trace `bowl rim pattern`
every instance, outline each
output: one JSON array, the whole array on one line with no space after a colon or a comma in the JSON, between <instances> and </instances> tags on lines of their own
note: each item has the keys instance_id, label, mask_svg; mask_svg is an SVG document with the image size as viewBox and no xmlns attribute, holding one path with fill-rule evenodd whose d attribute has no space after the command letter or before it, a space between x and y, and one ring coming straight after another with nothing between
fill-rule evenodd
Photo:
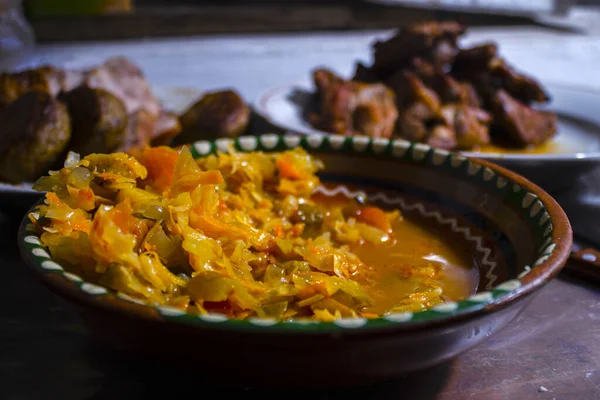
<instances>
[{"instance_id":1,"label":"bowl rim pattern","mask_svg":"<svg viewBox=\"0 0 600 400\"><path fill-rule=\"evenodd\" d=\"M59 264L52 260L49 253L41 244L39 236L32 231L28 216L34 209L29 210L21 224L18 238L22 256L30 267L57 293L90 305L170 323L192 325L197 327L267 332L324 333L354 333L393 329L418 329L424 326L443 324L471 318L505 307L514 300L525 297L545 284L559 272L569 255L572 239L571 227L563 210L546 192L524 178L490 162L399 139L370 138L365 136L317 135L288 135L267 134L258 136L242 136L236 139L218 139L214 141L199 141L190 146L194 159L218 152L227 152L231 145L237 151L281 151L301 147L309 151L353 154L361 153L389 157L411 163L427 165L442 169L496 194L521 212L524 223L532 227L540 242L537 259L517 277L500 283L492 289L477 293L462 301L445 303L423 311L388 314L378 318L344 318L329 322L297 320L288 321L254 318L243 320L230 319L222 314L195 314L171 307L152 305L121 293L117 294L101 286L87 282L78 276L65 271Z\"/></svg>"}]
</instances>

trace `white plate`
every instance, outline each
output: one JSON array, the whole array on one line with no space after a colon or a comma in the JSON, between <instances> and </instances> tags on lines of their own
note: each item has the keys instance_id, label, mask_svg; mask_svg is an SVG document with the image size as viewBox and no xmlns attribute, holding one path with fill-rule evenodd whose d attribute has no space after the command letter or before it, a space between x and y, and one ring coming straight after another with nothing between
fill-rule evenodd
<instances>
[{"instance_id":1,"label":"white plate","mask_svg":"<svg viewBox=\"0 0 600 400\"><path fill-rule=\"evenodd\" d=\"M554 191L568 187L576 177L600 164L600 93L561 84L549 83L545 85L553 100L543 108L556 112L559 117L557 134L550 145L552 153L536 154L512 154L463 152L465 155L489 160L517 171L550 191ZM312 127L305 117L307 110L314 109L314 84L307 78L298 80L286 85L270 89L263 93L254 105L255 111L274 127L291 133L302 134L329 134Z\"/></svg>"},{"instance_id":2,"label":"white plate","mask_svg":"<svg viewBox=\"0 0 600 400\"><path fill-rule=\"evenodd\" d=\"M162 103L165 110L180 114L186 110L188 106L198 99L203 94L200 90L192 88L164 87L153 87L153 91L155 95ZM0 182L0 204L12 205L22 208L33 204L42 194L31 189L32 183L23 183L16 185L9 184Z\"/></svg>"}]
</instances>

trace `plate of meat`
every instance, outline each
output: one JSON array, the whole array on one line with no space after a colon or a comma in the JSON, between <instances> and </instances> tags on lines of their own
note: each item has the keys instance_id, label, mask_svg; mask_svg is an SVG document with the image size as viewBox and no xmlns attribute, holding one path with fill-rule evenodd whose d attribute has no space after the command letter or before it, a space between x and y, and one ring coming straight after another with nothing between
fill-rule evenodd
<instances>
[{"instance_id":1,"label":"plate of meat","mask_svg":"<svg viewBox=\"0 0 600 400\"><path fill-rule=\"evenodd\" d=\"M457 43L467 28L454 22L429 22L406 27L387 40L374 43L372 65L357 64L354 77L343 77L328 68L320 67L313 70L312 75L267 91L261 95L255 105L256 112L272 125L284 131L299 134L340 134L349 136L390 137L424 143L443 150L459 151L468 156L490 160L521 173L550 191L565 189L579 176L600 164L600 117L596 112L600 99L600 93L580 88L547 82L543 84L517 70L501 56L497 44L490 42L463 49Z\"/></svg>"},{"instance_id":2,"label":"plate of meat","mask_svg":"<svg viewBox=\"0 0 600 400\"><path fill-rule=\"evenodd\" d=\"M3 139L0 143L0 204L23 207L32 204L41 195L31 184L49 170L60 170L68 156L84 156L93 153L130 152L151 145L180 145L217 136L238 135L246 130L249 123L250 109L241 97L232 89L204 93L194 88L151 87L140 68L125 57L114 57L89 70L67 70L52 66L44 66L17 72L0 74L0 124Z\"/></svg>"}]
</instances>

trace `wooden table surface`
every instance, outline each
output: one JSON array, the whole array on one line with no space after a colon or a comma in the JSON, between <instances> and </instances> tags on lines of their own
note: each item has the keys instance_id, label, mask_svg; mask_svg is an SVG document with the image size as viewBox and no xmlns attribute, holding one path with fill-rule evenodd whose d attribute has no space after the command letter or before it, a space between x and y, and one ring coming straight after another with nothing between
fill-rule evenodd
<instances>
[{"instance_id":1,"label":"wooden table surface","mask_svg":"<svg viewBox=\"0 0 600 400\"><path fill-rule=\"evenodd\" d=\"M321 399L355 397L380 399L548 399L585 400L600 399L600 289L563 275L543 288L528 309L504 331L450 363L388 383L353 389L279 391L256 388L243 388L204 381L201 376L163 366L145 363L92 342L77 319L65 311L53 296L29 275L19 258L15 242L16 224L25 211L0 207L0 281L5 284L0 296L0 398L7 400L55 399L133 399L160 396L164 398L198 398L205 395L206 388L219 390L219 396ZM358 34L338 33L281 36L269 35L158 40L42 46L38 51L38 60L72 66L96 63L111 55L124 54L139 62L154 85L189 86L205 90L228 86L237 88L251 102L265 89L302 76L319 63L348 73L355 58L368 58L368 43L386 32L367 32ZM473 30L467 41L499 40L501 50L511 62L542 79L600 88L597 67L600 56L600 43L594 35L566 35L523 26L515 29ZM600 220L600 214L589 217L589 224Z\"/></svg>"}]
</instances>

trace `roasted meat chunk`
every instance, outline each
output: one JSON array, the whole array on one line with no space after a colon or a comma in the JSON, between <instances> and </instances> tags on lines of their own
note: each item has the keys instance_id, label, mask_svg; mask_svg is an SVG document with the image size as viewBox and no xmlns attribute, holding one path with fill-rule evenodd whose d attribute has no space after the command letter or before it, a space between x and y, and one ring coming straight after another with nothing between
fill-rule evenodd
<instances>
[{"instance_id":1,"label":"roasted meat chunk","mask_svg":"<svg viewBox=\"0 0 600 400\"><path fill-rule=\"evenodd\" d=\"M486 43L484 44L466 49L462 49L457 53L452 66L452 73L461 72L467 72L470 70L488 69L490 61L496 57L498 52L497 45L493 43Z\"/></svg>"},{"instance_id":2,"label":"roasted meat chunk","mask_svg":"<svg viewBox=\"0 0 600 400\"><path fill-rule=\"evenodd\" d=\"M393 93L390 89L381 84L369 84L353 82L352 87L356 107L353 114L354 130L372 137L391 137L394 127L398 114Z\"/></svg>"},{"instance_id":3,"label":"roasted meat chunk","mask_svg":"<svg viewBox=\"0 0 600 400\"><path fill-rule=\"evenodd\" d=\"M320 113L314 116L314 122L320 129L339 134L349 135L354 133L375 137L388 137L392 135L398 114L395 102L395 97L392 91L382 84L377 83L373 84L344 80L328 70L320 69L313 74L319 97Z\"/></svg>"},{"instance_id":4,"label":"roasted meat chunk","mask_svg":"<svg viewBox=\"0 0 600 400\"><path fill-rule=\"evenodd\" d=\"M452 67L452 74L460 79L464 79L473 82L482 96L490 103L495 95L496 90L503 89L520 101L529 104L535 102L547 102L550 98L541 85L533 78L518 72L503 59L497 55L497 46L493 44L486 44L467 49L459 52Z\"/></svg>"},{"instance_id":5,"label":"roasted meat chunk","mask_svg":"<svg viewBox=\"0 0 600 400\"><path fill-rule=\"evenodd\" d=\"M521 73L517 72L501 58L495 58L490 63L490 68L492 75L500 81L500 86L515 98L527 104L536 102L541 103L549 101L550 97L539 83L534 79Z\"/></svg>"},{"instance_id":6,"label":"roasted meat chunk","mask_svg":"<svg viewBox=\"0 0 600 400\"><path fill-rule=\"evenodd\" d=\"M17 99L22 95L33 90L47 93L51 96L56 96L60 90L60 86L58 80L58 73L56 69L44 66L39 68L25 70L14 73L4 73L0 74L0 107L4 107Z\"/></svg>"},{"instance_id":7,"label":"roasted meat chunk","mask_svg":"<svg viewBox=\"0 0 600 400\"><path fill-rule=\"evenodd\" d=\"M490 143L489 126L492 120L491 115L481 109L475 108L462 104L451 104L443 106L441 112L447 127L449 127L454 131L456 142L456 146L461 149L471 149L478 146L486 145Z\"/></svg>"},{"instance_id":8,"label":"roasted meat chunk","mask_svg":"<svg viewBox=\"0 0 600 400\"><path fill-rule=\"evenodd\" d=\"M469 82L461 82L455 79L441 68L436 66L429 62L420 58L414 58L410 63L407 69L413 73L426 85L435 91L443 103L452 103L457 102L466 104L470 106L480 107L480 100L476 90Z\"/></svg>"},{"instance_id":9,"label":"roasted meat chunk","mask_svg":"<svg viewBox=\"0 0 600 400\"><path fill-rule=\"evenodd\" d=\"M127 125L123 139L123 141L116 151L126 152L137 149L142 149L149 145L153 134L155 130L156 118L145 109L141 109L128 116Z\"/></svg>"},{"instance_id":10,"label":"roasted meat chunk","mask_svg":"<svg viewBox=\"0 0 600 400\"><path fill-rule=\"evenodd\" d=\"M373 62L370 66L357 62L353 80L347 82L325 70L317 71L314 77L320 102L320 111L311 121L313 125L324 130L345 134L385 135L388 126L378 126L377 121L391 121L396 114L393 136L446 149L469 150L493 143L502 146L523 147L542 143L554 135L556 128L556 116L552 113L534 110L530 104L547 102L550 98L540 83L515 69L500 57L497 44L487 43L464 49L459 48L458 41L467 28L456 22L424 22L403 27L393 37L373 44ZM395 98L396 113L392 110L383 112L391 97L381 94L378 101L365 103L357 101L357 89L369 84L374 87L380 82L392 90Z\"/></svg>"},{"instance_id":11,"label":"roasted meat chunk","mask_svg":"<svg viewBox=\"0 0 600 400\"><path fill-rule=\"evenodd\" d=\"M352 118L352 112L354 105L352 98L352 91L350 82L347 82L330 71L325 69L318 69L313 72L313 79L317 89L318 105L319 109L318 113L311 116L313 124L320 129L337 134L350 135L353 133Z\"/></svg>"},{"instance_id":12,"label":"roasted meat chunk","mask_svg":"<svg viewBox=\"0 0 600 400\"><path fill-rule=\"evenodd\" d=\"M189 107L188 109L180 118L182 129L181 133L175 138L174 143L179 145L192 143L198 140L225 137L236 137L244 133L248 127L250 116L250 109L238 93L232 90L225 90L205 94L201 99Z\"/></svg>"},{"instance_id":13,"label":"roasted meat chunk","mask_svg":"<svg viewBox=\"0 0 600 400\"><path fill-rule=\"evenodd\" d=\"M445 125L442 124L433 126L430 130L430 133L426 139L426 143L432 147L437 148L449 150L455 148L457 145L457 139L456 134L453 129Z\"/></svg>"},{"instance_id":14,"label":"roasted meat chunk","mask_svg":"<svg viewBox=\"0 0 600 400\"><path fill-rule=\"evenodd\" d=\"M415 116L408 110L406 110L399 115L396 126L396 136L410 141L419 142L424 142L428 134L428 132L424 120Z\"/></svg>"},{"instance_id":15,"label":"roasted meat chunk","mask_svg":"<svg viewBox=\"0 0 600 400\"><path fill-rule=\"evenodd\" d=\"M504 90L500 90L495 94L493 111L496 128L500 128L502 132L506 132L517 146L540 145L556 134L557 115L550 112L536 110L525 104L520 102L514 98Z\"/></svg>"},{"instance_id":16,"label":"roasted meat chunk","mask_svg":"<svg viewBox=\"0 0 600 400\"><path fill-rule=\"evenodd\" d=\"M91 88L87 86L80 86L59 97L67 106L71 121L71 140L69 144L69 149L83 156L93 153L109 153L115 151L124 141L127 124L127 114L125 106L121 100L106 90Z\"/></svg>"},{"instance_id":17,"label":"roasted meat chunk","mask_svg":"<svg viewBox=\"0 0 600 400\"><path fill-rule=\"evenodd\" d=\"M355 81L367 83L372 83L380 81L380 79L375 72L371 68L366 66L362 62L358 62L355 68L355 72L352 80Z\"/></svg>"},{"instance_id":18,"label":"roasted meat chunk","mask_svg":"<svg viewBox=\"0 0 600 400\"><path fill-rule=\"evenodd\" d=\"M103 64L95 68L84 72L84 84L92 88L102 89L112 94L120 99L124 103L128 115L136 112L141 109L145 109L151 114L155 116L159 115L162 108L159 101L153 94L151 88L142 71L139 67L124 57L114 57L109 59Z\"/></svg>"},{"instance_id":19,"label":"roasted meat chunk","mask_svg":"<svg viewBox=\"0 0 600 400\"><path fill-rule=\"evenodd\" d=\"M156 121L154 128L150 137L150 145L154 146L169 145L174 138L181 132L181 124L177 115L170 112L162 111Z\"/></svg>"},{"instance_id":20,"label":"roasted meat chunk","mask_svg":"<svg viewBox=\"0 0 600 400\"><path fill-rule=\"evenodd\" d=\"M0 180L13 183L17 183L35 180L49 169L54 164L64 151L71 136L69 115L66 106L45 92L35 91L29 91L8 105L0 115L0 125L2 129L2 141L0 141Z\"/></svg>"},{"instance_id":21,"label":"roasted meat chunk","mask_svg":"<svg viewBox=\"0 0 600 400\"><path fill-rule=\"evenodd\" d=\"M395 92L397 105L401 109L407 108L416 103L420 103L428 109L433 116L439 115L440 105L440 100L436 92L425 85L422 80L418 78L415 74L407 70L397 71L388 81L387 85Z\"/></svg>"},{"instance_id":22,"label":"roasted meat chunk","mask_svg":"<svg viewBox=\"0 0 600 400\"><path fill-rule=\"evenodd\" d=\"M60 93L69 91L80 85L83 81L83 72L72 70L64 70L56 68L52 66L43 66L33 69L28 69L17 72L7 73L0 74L0 108L4 107L21 96L21 95L33 90L47 93L51 96L56 98Z\"/></svg>"},{"instance_id":23,"label":"roasted meat chunk","mask_svg":"<svg viewBox=\"0 0 600 400\"><path fill-rule=\"evenodd\" d=\"M451 62L458 51L457 40L466 31L466 27L455 22L428 22L411 25L400 29L396 35L385 41L379 41L374 44L374 61L372 69L379 74L392 73L396 70L404 67L415 57L420 57L438 65L444 65Z\"/></svg>"}]
</instances>

